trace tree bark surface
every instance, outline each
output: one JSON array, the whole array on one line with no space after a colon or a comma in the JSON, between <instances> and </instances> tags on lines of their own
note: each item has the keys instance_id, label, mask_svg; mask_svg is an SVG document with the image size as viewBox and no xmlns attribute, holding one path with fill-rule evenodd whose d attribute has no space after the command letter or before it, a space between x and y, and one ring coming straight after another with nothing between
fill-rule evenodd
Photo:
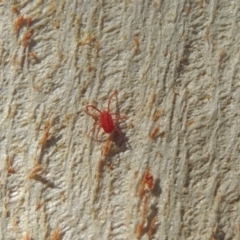
<instances>
[{"instance_id":1,"label":"tree bark surface","mask_svg":"<svg viewBox=\"0 0 240 240\"><path fill-rule=\"evenodd\" d=\"M239 2L222 0L177 1L126 1L83 1L79 0L59 1L12 1L2 0L0 4L0 85L1 89L0 102L0 185L0 239L65 240L101 239L112 240L152 239L159 240L221 240L240 239L240 186L239 146L240 104L240 70L239 63L240 25ZM119 115L112 115L116 130L112 136L99 130L99 112L89 109L94 118L85 113L86 105L92 104L102 111L107 109L109 96L117 89L118 95L112 98L109 111L120 114L122 118L115 122Z\"/></svg>"}]
</instances>

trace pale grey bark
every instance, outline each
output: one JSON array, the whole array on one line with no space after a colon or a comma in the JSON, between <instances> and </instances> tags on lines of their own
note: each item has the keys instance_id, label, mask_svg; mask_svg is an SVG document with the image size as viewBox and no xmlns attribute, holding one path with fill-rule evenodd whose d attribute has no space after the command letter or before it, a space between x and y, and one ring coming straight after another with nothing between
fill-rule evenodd
<instances>
[{"instance_id":1,"label":"pale grey bark","mask_svg":"<svg viewBox=\"0 0 240 240\"><path fill-rule=\"evenodd\" d=\"M26 239L41 240L50 239L59 228L61 239L79 240L84 239L152 239L171 240L240 239L239 201L240 197L239 181L240 177L239 155L240 77L239 57L240 28L239 1L200 0L196 1L126 1L13 1L2 0L0 4L0 61L1 65L0 76L1 91L0 104L0 170L1 174L0 203L1 208L0 239ZM87 134L95 121L83 111L88 103L96 105L101 110L106 108L109 94L118 89L118 102L112 101L111 109L129 118L119 124L124 137L121 144L117 134L112 144L106 140L107 134L98 134L103 143L92 140ZM154 179L155 184L151 192L142 180L148 168Z\"/></svg>"}]
</instances>

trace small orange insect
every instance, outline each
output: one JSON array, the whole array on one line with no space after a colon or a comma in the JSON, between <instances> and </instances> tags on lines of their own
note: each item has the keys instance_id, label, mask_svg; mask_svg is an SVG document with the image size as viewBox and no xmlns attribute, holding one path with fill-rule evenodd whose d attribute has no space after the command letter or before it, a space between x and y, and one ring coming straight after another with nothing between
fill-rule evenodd
<instances>
[{"instance_id":1,"label":"small orange insect","mask_svg":"<svg viewBox=\"0 0 240 240\"><path fill-rule=\"evenodd\" d=\"M89 134L93 131L94 131L96 127L98 128L96 138L95 140L98 141L98 134L101 128L105 131L103 132L110 134L109 140L110 138L111 140L112 134L115 130L116 131L122 140L122 134L117 125L118 120L121 120L125 118L121 117L119 113L111 113L110 111L110 107L113 97L117 97L118 92L116 89L111 96L110 96L108 101L108 105L107 109L103 111L99 110L96 106L92 105L87 105L85 110L86 114L87 114L92 117L96 120L96 122L90 131ZM88 111L90 110L88 109L93 108L96 113L92 113Z\"/></svg>"},{"instance_id":2,"label":"small orange insect","mask_svg":"<svg viewBox=\"0 0 240 240\"><path fill-rule=\"evenodd\" d=\"M151 191L152 190L153 190L155 183L154 177L153 176L150 171L150 170L149 166L146 170L140 185L139 191L139 195L141 199L145 194L147 189Z\"/></svg>"}]
</instances>

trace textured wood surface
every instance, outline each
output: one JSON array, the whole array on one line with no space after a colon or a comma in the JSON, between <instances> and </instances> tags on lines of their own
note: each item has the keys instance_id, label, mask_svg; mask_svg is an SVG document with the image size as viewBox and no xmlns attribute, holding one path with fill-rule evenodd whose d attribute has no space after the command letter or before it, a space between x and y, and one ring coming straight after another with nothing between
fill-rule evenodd
<instances>
[{"instance_id":1,"label":"textured wood surface","mask_svg":"<svg viewBox=\"0 0 240 240\"><path fill-rule=\"evenodd\" d=\"M240 103L239 60L240 26L239 1L200 0L196 1L137 1L73 1L12 1L2 0L0 4L0 85L1 89L0 102L0 185L0 239L65 240L99 239L128 240L136 239L177 240L223 240L240 239L240 188L239 143ZM84 112L86 104L94 104L100 109L105 109L110 95L115 89L119 92L117 100L112 102L110 111L117 111L128 118L118 123L124 138L120 143L116 134L112 141L107 140L108 135L100 133L101 142L94 141L87 134L95 121Z\"/></svg>"}]
</instances>

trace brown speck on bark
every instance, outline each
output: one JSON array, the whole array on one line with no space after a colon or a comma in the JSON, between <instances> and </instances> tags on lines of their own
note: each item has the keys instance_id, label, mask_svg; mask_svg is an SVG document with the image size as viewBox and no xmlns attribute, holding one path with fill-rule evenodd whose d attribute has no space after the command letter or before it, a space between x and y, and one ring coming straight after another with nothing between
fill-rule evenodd
<instances>
[{"instance_id":1,"label":"brown speck on bark","mask_svg":"<svg viewBox=\"0 0 240 240\"><path fill-rule=\"evenodd\" d=\"M14 28L17 33L18 34L24 23L24 18L22 15L18 17L14 24Z\"/></svg>"},{"instance_id":2,"label":"brown speck on bark","mask_svg":"<svg viewBox=\"0 0 240 240\"><path fill-rule=\"evenodd\" d=\"M153 140L156 138L159 133L160 128L158 127L157 127L150 133L149 137Z\"/></svg>"},{"instance_id":3,"label":"brown speck on bark","mask_svg":"<svg viewBox=\"0 0 240 240\"><path fill-rule=\"evenodd\" d=\"M58 228L54 230L51 237L51 240L61 240L61 230L62 229Z\"/></svg>"}]
</instances>

